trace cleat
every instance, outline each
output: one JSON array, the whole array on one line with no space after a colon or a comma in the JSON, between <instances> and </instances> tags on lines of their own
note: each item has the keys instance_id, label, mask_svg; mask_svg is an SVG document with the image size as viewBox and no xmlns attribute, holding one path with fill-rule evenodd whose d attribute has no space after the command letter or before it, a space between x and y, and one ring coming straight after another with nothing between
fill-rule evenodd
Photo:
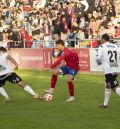
<instances>
[{"instance_id":1,"label":"cleat","mask_svg":"<svg viewBox=\"0 0 120 129\"><path fill-rule=\"evenodd\" d=\"M75 100L74 96L70 96L66 101L66 102L70 102Z\"/></svg>"},{"instance_id":2,"label":"cleat","mask_svg":"<svg viewBox=\"0 0 120 129\"><path fill-rule=\"evenodd\" d=\"M44 96L40 96L39 98L40 100L44 100Z\"/></svg>"},{"instance_id":3,"label":"cleat","mask_svg":"<svg viewBox=\"0 0 120 129\"><path fill-rule=\"evenodd\" d=\"M50 90L44 90L45 93L50 93Z\"/></svg>"},{"instance_id":4,"label":"cleat","mask_svg":"<svg viewBox=\"0 0 120 129\"><path fill-rule=\"evenodd\" d=\"M32 97L35 99L44 100L44 97L42 96L36 95Z\"/></svg>"},{"instance_id":5,"label":"cleat","mask_svg":"<svg viewBox=\"0 0 120 129\"><path fill-rule=\"evenodd\" d=\"M99 104L99 108L107 108L109 106L106 105L105 107L102 103L100 106Z\"/></svg>"},{"instance_id":6,"label":"cleat","mask_svg":"<svg viewBox=\"0 0 120 129\"><path fill-rule=\"evenodd\" d=\"M40 98L39 95L34 95L33 98L35 99L39 99Z\"/></svg>"},{"instance_id":7,"label":"cleat","mask_svg":"<svg viewBox=\"0 0 120 129\"><path fill-rule=\"evenodd\" d=\"M7 103L10 102L10 98L8 97L6 98L5 99L6 104Z\"/></svg>"},{"instance_id":8,"label":"cleat","mask_svg":"<svg viewBox=\"0 0 120 129\"><path fill-rule=\"evenodd\" d=\"M44 92L52 95L54 94L54 89L52 88L53 89L45 90L44 91Z\"/></svg>"}]
</instances>

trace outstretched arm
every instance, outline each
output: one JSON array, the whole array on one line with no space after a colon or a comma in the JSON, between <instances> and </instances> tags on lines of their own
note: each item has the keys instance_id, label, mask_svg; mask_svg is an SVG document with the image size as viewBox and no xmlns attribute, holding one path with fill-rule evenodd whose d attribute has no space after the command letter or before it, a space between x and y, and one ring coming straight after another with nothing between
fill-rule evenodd
<instances>
[{"instance_id":1,"label":"outstretched arm","mask_svg":"<svg viewBox=\"0 0 120 129\"><path fill-rule=\"evenodd\" d=\"M18 65L16 61L9 55L8 54L7 59L11 61L9 62L12 62L15 66L16 71L18 69Z\"/></svg>"},{"instance_id":2,"label":"outstretched arm","mask_svg":"<svg viewBox=\"0 0 120 129\"><path fill-rule=\"evenodd\" d=\"M58 60L50 67L53 68L60 64L60 63L64 58L66 56L63 55L61 56L60 56Z\"/></svg>"}]
</instances>

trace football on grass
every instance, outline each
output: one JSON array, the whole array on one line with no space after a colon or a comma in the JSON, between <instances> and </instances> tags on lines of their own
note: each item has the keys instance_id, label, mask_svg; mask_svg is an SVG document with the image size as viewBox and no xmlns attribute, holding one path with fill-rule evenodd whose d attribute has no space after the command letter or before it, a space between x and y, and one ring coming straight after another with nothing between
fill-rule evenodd
<instances>
[{"instance_id":1,"label":"football on grass","mask_svg":"<svg viewBox=\"0 0 120 129\"><path fill-rule=\"evenodd\" d=\"M47 93L44 95L44 99L47 101L52 101L53 99L53 95Z\"/></svg>"}]
</instances>

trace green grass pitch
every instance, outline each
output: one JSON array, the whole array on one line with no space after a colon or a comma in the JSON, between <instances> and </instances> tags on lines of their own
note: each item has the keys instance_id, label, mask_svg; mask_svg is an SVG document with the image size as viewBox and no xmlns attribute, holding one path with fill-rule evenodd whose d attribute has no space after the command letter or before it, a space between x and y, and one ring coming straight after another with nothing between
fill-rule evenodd
<instances>
[{"instance_id":1,"label":"green grass pitch","mask_svg":"<svg viewBox=\"0 0 120 129\"><path fill-rule=\"evenodd\" d=\"M120 129L120 97L113 93L112 94L110 99L109 108L107 109L99 109L97 106L103 101L104 91L104 78L102 75L82 74L78 74L75 79L75 94L76 100L73 102L65 102L69 95L68 91L67 84L66 76L58 78L58 82L56 88L54 101L48 102L35 100L28 94L19 87L11 84L7 82L4 87L8 93L11 98L12 99L10 103L4 103L4 99L0 94L0 129ZM43 90L49 88L51 72L35 71L24 70L20 70L16 72L23 78L23 80L27 83L39 94L43 94Z\"/></svg>"}]
</instances>

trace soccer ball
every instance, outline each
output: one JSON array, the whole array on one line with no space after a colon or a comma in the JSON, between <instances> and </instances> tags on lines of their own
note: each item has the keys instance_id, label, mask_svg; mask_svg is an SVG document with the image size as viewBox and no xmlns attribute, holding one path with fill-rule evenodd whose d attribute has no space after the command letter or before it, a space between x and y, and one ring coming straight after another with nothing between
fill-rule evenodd
<instances>
[{"instance_id":1,"label":"soccer ball","mask_svg":"<svg viewBox=\"0 0 120 129\"><path fill-rule=\"evenodd\" d=\"M47 93L44 95L44 99L47 101L52 101L53 99L53 95Z\"/></svg>"}]
</instances>

